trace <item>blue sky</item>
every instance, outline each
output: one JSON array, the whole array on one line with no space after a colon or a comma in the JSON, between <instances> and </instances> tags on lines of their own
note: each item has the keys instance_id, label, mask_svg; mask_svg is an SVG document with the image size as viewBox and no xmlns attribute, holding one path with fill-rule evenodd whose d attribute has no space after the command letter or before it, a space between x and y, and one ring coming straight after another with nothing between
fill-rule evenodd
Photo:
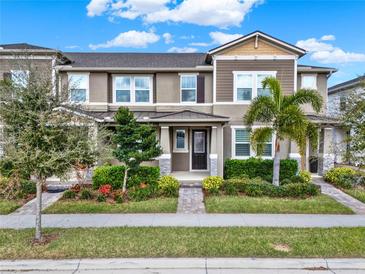
<instances>
[{"instance_id":1,"label":"blue sky","mask_svg":"<svg viewBox=\"0 0 365 274\"><path fill-rule=\"evenodd\" d=\"M44 0L40 1L0 0L0 43L26 42L66 51L118 51L129 52L133 51L162 52L204 52L242 34L246 34L255 30L260 30L281 39L308 49L308 54L299 61L303 64L335 67L340 70L330 78L330 85L356 77L365 73L365 19L365 1L321 1L233 0L83 0L69 1Z\"/></svg>"}]
</instances>

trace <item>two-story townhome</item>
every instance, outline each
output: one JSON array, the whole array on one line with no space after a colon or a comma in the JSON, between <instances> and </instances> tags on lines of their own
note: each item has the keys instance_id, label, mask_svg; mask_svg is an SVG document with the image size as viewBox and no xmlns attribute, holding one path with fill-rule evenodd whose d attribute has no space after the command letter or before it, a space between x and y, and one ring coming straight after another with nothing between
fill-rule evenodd
<instances>
[{"instance_id":1,"label":"two-story townhome","mask_svg":"<svg viewBox=\"0 0 365 274\"><path fill-rule=\"evenodd\" d=\"M118 53L52 52L57 60L52 68L60 77L59 86L70 85L70 100L82 103L86 113L96 124L106 124L113 128L113 115L120 106L127 106L141 123L151 123L156 127L163 154L151 164L159 165L163 174L178 172L198 172L206 174L223 175L224 160L229 158L244 159L255 156L255 151L251 145L248 130L242 119L254 97L269 95L269 90L263 89L261 82L266 76L273 76L279 79L285 94L291 94L301 87L317 89L327 102L327 79L336 70L332 68L299 65L298 61L306 52L302 49L259 31L256 31L213 49L206 53ZM308 106L304 107L306 113L311 120L320 126L320 147L315 153L319 158L319 174L333 166L333 154L330 150L334 120L325 117L326 104L319 116ZM300 160L299 152L295 143L285 139L282 144L281 158L292 158ZM267 142L263 158L273 158L274 149L272 139ZM309 148L306 157L306 163L313 153ZM4 50L0 50L1 63Z\"/></svg>"},{"instance_id":2,"label":"two-story townhome","mask_svg":"<svg viewBox=\"0 0 365 274\"><path fill-rule=\"evenodd\" d=\"M328 94L327 115L336 118L340 118L340 117L346 109L346 103L348 98L353 94L361 94L365 93L365 76L361 76L338 84L333 86L328 89ZM339 127L335 127L333 137L335 163L345 163L345 159L343 156L346 151L349 144L347 142L347 135L351 133L346 129Z\"/></svg>"}]
</instances>

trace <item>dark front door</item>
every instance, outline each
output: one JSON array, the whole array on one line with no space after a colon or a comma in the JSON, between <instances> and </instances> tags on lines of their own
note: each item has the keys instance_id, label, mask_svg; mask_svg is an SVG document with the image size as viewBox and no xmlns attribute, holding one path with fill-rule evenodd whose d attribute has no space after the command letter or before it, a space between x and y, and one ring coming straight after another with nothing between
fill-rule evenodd
<instances>
[{"instance_id":1,"label":"dark front door","mask_svg":"<svg viewBox=\"0 0 365 274\"><path fill-rule=\"evenodd\" d=\"M195 170L206 170L207 168L207 131L205 130L192 130L192 169Z\"/></svg>"}]
</instances>

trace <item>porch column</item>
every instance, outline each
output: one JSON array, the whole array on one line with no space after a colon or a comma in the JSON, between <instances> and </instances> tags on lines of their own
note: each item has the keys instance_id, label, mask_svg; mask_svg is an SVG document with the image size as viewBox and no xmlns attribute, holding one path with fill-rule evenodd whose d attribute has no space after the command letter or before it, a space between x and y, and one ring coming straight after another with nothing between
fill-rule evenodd
<instances>
[{"instance_id":1,"label":"porch column","mask_svg":"<svg viewBox=\"0 0 365 274\"><path fill-rule=\"evenodd\" d=\"M334 156L332 143L333 133L333 128L324 128L320 131L320 132L319 156L318 154L319 161L318 175L323 175L330 169L334 167L334 161L335 157Z\"/></svg>"},{"instance_id":2,"label":"porch column","mask_svg":"<svg viewBox=\"0 0 365 274\"><path fill-rule=\"evenodd\" d=\"M298 165L298 170L301 170L301 156L299 152L299 148L297 144L293 141L290 141L290 148L289 159L292 159L297 161Z\"/></svg>"},{"instance_id":3,"label":"porch column","mask_svg":"<svg viewBox=\"0 0 365 274\"><path fill-rule=\"evenodd\" d=\"M159 163L160 171L161 175L166 175L171 173L171 159L170 140L169 127L167 126L161 126L160 145L163 151L163 153L159 158Z\"/></svg>"},{"instance_id":4,"label":"porch column","mask_svg":"<svg viewBox=\"0 0 365 274\"><path fill-rule=\"evenodd\" d=\"M217 144L217 128L216 126L212 126L211 129L211 136L210 153L209 158L210 170L210 174L211 176L215 176L218 175L218 163Z\"/></svg>"}]
</instances>

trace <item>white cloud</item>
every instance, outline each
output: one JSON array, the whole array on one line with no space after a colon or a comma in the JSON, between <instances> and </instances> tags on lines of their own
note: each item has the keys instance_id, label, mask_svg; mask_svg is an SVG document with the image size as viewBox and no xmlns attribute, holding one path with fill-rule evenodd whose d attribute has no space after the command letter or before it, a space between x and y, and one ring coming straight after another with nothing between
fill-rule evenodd
<instances>
[{"instance_id":1,"label":"white cloud","mask_svg":"<svg viewBox=\"0 0 365 274\"><path fill-rule=\"evenodd\" d=\"M211 43L201 42L193 42L188 44L191 46L206 47L211 45Z\"/></svg>"},{"instance_id":2,"label":"white cloud","mask_svg":"<svg viewBox=\"0 0 365 274\"><path fill-rule=\"evenodd\" d=\"M65 46L66 49L77 49L81 47L77 45L68 45L70 46Z\"/></svg>"},{"instance_id":3,"label":"white cloud","mask_svg":"<svg viewBox=\"0 0 365 274\"><path fill-rule=\"evenodd\" d=\"M171 22L195 24L205 26L215 26L221 28L226 28L230 26L240 26L247 14L251 11L253 7L263 3L263 0L198 0L185 0L179 3L175 0L91 0L87 7L88 12L88 16L98 16L105 13L110 16L126 18L131 20L141 16L146 23L154 23L170 21Z\"/></svg>"},{"instance_id":4,"label":"white cloud","mask_svg":"<svg viewBox=\"0 0 365 274\"><path fill-rule=\"evenodd\" d=\"M334 41L336 39L334 35L323 35L321 38L322 41Z\"/></svg>"},{"instance_id":5,"label":"white cloud","mask_svg":"<svg viewBox=\"0 0 365 274\"><path fill-rule=\"evenodd\" d=\"M169 51L167 52L172 53L193 53L197 52L197 49L196 48L188 47L173 47L167 50Z\"/></svg>"},{"instance_id":6,"label":"white cloud","mask_svg":"<svg viewBox=\"0 0 365 274\"><path fill-rule=\"evenodd\" d=\"M109 9L109 6L111 2L111 0L91 0L87 6L86 8L87 10L87 15L91 17L95 16L99 16Z\"/></svg>"},{"instance_id":7,"label":"white cloud","mask_svg":"<svg viewBox=\"0 0 365 274\"><path fill-rule=\"evenodd\" d=\"M212 39L212 44L217 44L219 45L224 44L231 41L243 36L240 34L229 34L221 32L210 32L209 34Z\"/></svg>"},{"instance_id":8,"label":"white cloud","mask_svg":"<svg viewBox=\"0 0 365 274\"><path fill-rule=\"evenodd\" d=\"M365 62L365 54L361 53L347 52L340 48L336 47L331 44L327 42L322 42L319 40L326 41L331 41L335 40L335 35L323 35L320 40L314 38L310 38L306 40L301 40L296 43L296 46L303 48L308 51L310 55L310 59L311 59L320 63L327 64L341 64L355 62Z\"/></svg>"},{"instance_id":9,"label":"white cloud","mask_svg":"<svg viewBox=\"0 0 365 274\"><path fill-rule=\"evenodd\" d=\"M121 33L113 39L101 44L90 44L89 47L94 50L100 48L124 47L138 48L142 48L147 47L149 43L150 44L154 43L158 41L160 37L156 34L152 32L149 32L133 30Z\"/></svg>"},{"instance_id":10,"label":"white cloud","mask_svg":"<svg viewBox=\"0 0 365 274\"><path fill-rule=\"evenodd\" d=\"M170 44L174 42L172 34L168 33L164 33L162 36L164 39L165 44Z\"/></svg>"}]
</instances>

